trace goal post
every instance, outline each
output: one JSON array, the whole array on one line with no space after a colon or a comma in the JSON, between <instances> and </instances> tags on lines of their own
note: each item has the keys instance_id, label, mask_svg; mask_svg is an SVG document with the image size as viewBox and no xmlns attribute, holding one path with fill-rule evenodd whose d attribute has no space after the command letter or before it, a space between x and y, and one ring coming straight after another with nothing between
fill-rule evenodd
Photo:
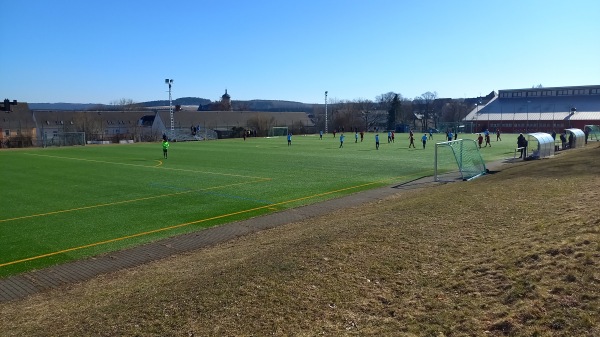
<instances>
[{"instance_id":1,"label":"goal post","mask_svg":"<svg viewBox=\"0 0 600 337\"><path fill-rule=\"evenodd\" d=\"M288 135L288 128L287 126L285 127L272 127L269 133L269 136L272 137L280 136L284 136Z\"/></svg>"},{"instance_id":2,"label":"goal post","mask_svg":"<svg viewBox=\"0 0 600 337\"><path fill-rule=\"evenodd\" d=\"M485 164L480 154L477 144L474 140L464 139L458 139L460 140L441 142L435 144L434 170L434 181L445 181L468 180L473 179L486 173L486 169Z\"/></svg>"}]
</instances>

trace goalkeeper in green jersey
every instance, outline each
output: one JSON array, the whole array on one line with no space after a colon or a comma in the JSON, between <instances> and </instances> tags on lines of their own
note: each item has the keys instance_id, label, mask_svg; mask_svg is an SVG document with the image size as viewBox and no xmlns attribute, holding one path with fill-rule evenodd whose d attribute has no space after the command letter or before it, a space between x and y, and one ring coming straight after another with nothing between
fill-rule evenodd
<instances>
[{"instance_id":1,"label":"goalkeeper in green jersey","mask_svg":"<svg viewBox=\"0 0 600 337\"><path fill-rule=\"evenodd\" d=\"M163 157L166 159L168 156L168 149L170 144L169 144L168 140L164 139L162 143L163 153Z\"/></svg>"}]
</instances>

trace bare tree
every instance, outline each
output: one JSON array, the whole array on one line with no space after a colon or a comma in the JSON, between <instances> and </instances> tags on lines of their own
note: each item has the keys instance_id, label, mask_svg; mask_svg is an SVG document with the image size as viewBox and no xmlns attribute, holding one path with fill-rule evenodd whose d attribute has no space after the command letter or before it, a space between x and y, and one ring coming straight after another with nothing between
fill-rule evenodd
<instances>
[{"instance_id":1,"label":"bare tree","mask_svg":"<svg viewBox=\"0 0 600 337\"><path fill-rule=\"evenodd\" d=\"M229 109L229 107L226 102L224 102L221 100L217 101L216 101L210 105L212 111L228 111Z\"/></svg>"},{"instance_id":2,"label":"bare tree","mask_svg":"<svg viewBox=\"0 0 600 337\"><path fill-rule=\"evenodd\" d=\"M420 96L415 98L412 103L416 103L417 110L422 117L422 126L423 130L429 129L429 124L432 118L434 119L435 113L433 110L433 103L437 96L437 92L428 92L430 91L424 93Z\"/></svg>"},{"instance_id":3,"label":"bare tree","mask_svg":"<svg viewBox=\"0 0 600 337\"><path fill-rule=\"evenodd\" d=\"M440 120L443 122L459 122L465 117L468 112L468 107L464 101L465 100L453 100L443 105Z\"/></svg>"},{"instance_id":4,"label":"bare tree","mask_svg":"<svg viewBox=\"0 0 600 337\"><path fill-rule=\"evenodd\" d=\"M357 115L357 107L355 103L350 101L339 101L331 106L334 106L331 110L331 122L332 129L336 130L343 131L349 130L357 125L356 117Z\"/></svg>"},{"instance_id":5,"label":"bare tree","mask_svg":"<svg viewBox=\"0 0 600 337\"><path fill-rule=\"evenodd\" d=\"M387 115L387 111L378 109L378 104L377 104L370 100L359 99L355 101L356 107L364 126L366 132L367 131L373 129L381 124L386 120Z\"/></svg>"},{"instance_id":6,"label":"bare tree","mask_svg":"<svg viewBox=\"0 0 600 337\"><path fill-rule=\"evenodd\" d=\"M269 131L271 127L275 125L275 117L271 116L265 116L261 114L256 114L247 120L247 124L249 128L255 130L259 136L267 136Z\"/></svg>"},{"instance_id":7,"label":"bare tree","mask_svg":"<svg viewBox=\"0 0 600 337\"><path fill-rule=\"evenodd\" d=\"M116 110L131 111L140 109L142 106L131 99L129 98L120 98L122 99L111 101L110 105L113 106L108 108L108 109L112 110Z\"/></svg>"},{"instance_id":8,"label":"bare tree","mask_svg":"<svg viewBox=\"0 0 600 337\"><path fill-rule=\"evenodd\" d=\"M249 111L250 107L250 106L247 102L243 101L233 101L232 105L234 111Z\"/></svg>"},{"instance_id":9,"label":"bare tree","mask_svg":"<svg viewBox=\"0 0 600 337\"><path fill-rule=\"evenodd\" d=\"M306 130L307 131L302 121L300 120L296 120L298 121L293 121L292 125L291 130L293 134L306 134Z\"/></svg>"},{"instance_id":10,"label":"bare tree","mask_svg":"<svg viewBox=\"0 0 600 337\"><path fill-rule=\"evenodd\" d=\"M382 110L388 110L390 107L395 96L398 95L401 100L402 96L402 95L396 93L389 91L391 92L386 93L376 96L375 100L378 105L378 108Z\"/></svg>"}]
</instances>

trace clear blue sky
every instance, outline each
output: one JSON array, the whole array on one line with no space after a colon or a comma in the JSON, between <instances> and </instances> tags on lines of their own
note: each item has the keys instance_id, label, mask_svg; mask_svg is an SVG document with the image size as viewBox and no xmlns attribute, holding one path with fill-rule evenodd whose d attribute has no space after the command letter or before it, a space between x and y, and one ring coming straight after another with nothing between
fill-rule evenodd
<instances>
[{"instance_id":1,"label":"clear blue sky","mask_svg":"<svg viewBox=\"0 0 600 337\"><path fill-rule=\"evenodd\" d=\"M138 102L168 98L164 78L174 78L173 97L199 97L218 100L226 88L234 100L267 99L322 103L326 89L331 100L375 99L377 95L391 91L413 98L427 91L436 91L439 97L473 97L501 89L527 88L541 83L544 87L600 84L600 0L514 0L492 1L461 0L417 1L389 0L171 0L117 0L0 0L1 19L0 24L0 97L29 102L109 103L124 98Z\"/></svg>"}]
</instances>

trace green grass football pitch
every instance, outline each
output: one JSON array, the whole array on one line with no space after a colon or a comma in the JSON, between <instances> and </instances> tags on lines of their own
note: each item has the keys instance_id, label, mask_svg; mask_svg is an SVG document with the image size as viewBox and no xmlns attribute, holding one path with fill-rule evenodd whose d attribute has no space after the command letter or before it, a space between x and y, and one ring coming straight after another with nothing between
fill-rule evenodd
<instances>
[{"instance_id":1,"label":"green grass football pitch","mask_svg":"<svg viewBox=\"0 0 600 337\"><path fill-rule=\"evenodd\" d=\"M8 150L0 150L0 187L2 199L0 206L0 277L84 257L132 246L170 236L312 203L382 186L401 183L433 174L434 144L431 140L424 151L419 140L422 134L416 134L416 149L408 149L407 134L397 134L395 143L388 144L386 135L382 133L380 150L375 150L374 134L366 134L363 142L354 143L354 134L347 133L344 148L339 149L339 140L330 134L323 137L295 135L289 148L285 137L237 139L202 142L171 143L168 159L163 159L160 143ZM516 135L503 135L503 142L492 141L492 147L480 150L485 162L512 157L516 142ZM442 141L443 134L434 134L434 141ZM475 138L472 134L461 138Z\"/></svg>"}]
</instances>

